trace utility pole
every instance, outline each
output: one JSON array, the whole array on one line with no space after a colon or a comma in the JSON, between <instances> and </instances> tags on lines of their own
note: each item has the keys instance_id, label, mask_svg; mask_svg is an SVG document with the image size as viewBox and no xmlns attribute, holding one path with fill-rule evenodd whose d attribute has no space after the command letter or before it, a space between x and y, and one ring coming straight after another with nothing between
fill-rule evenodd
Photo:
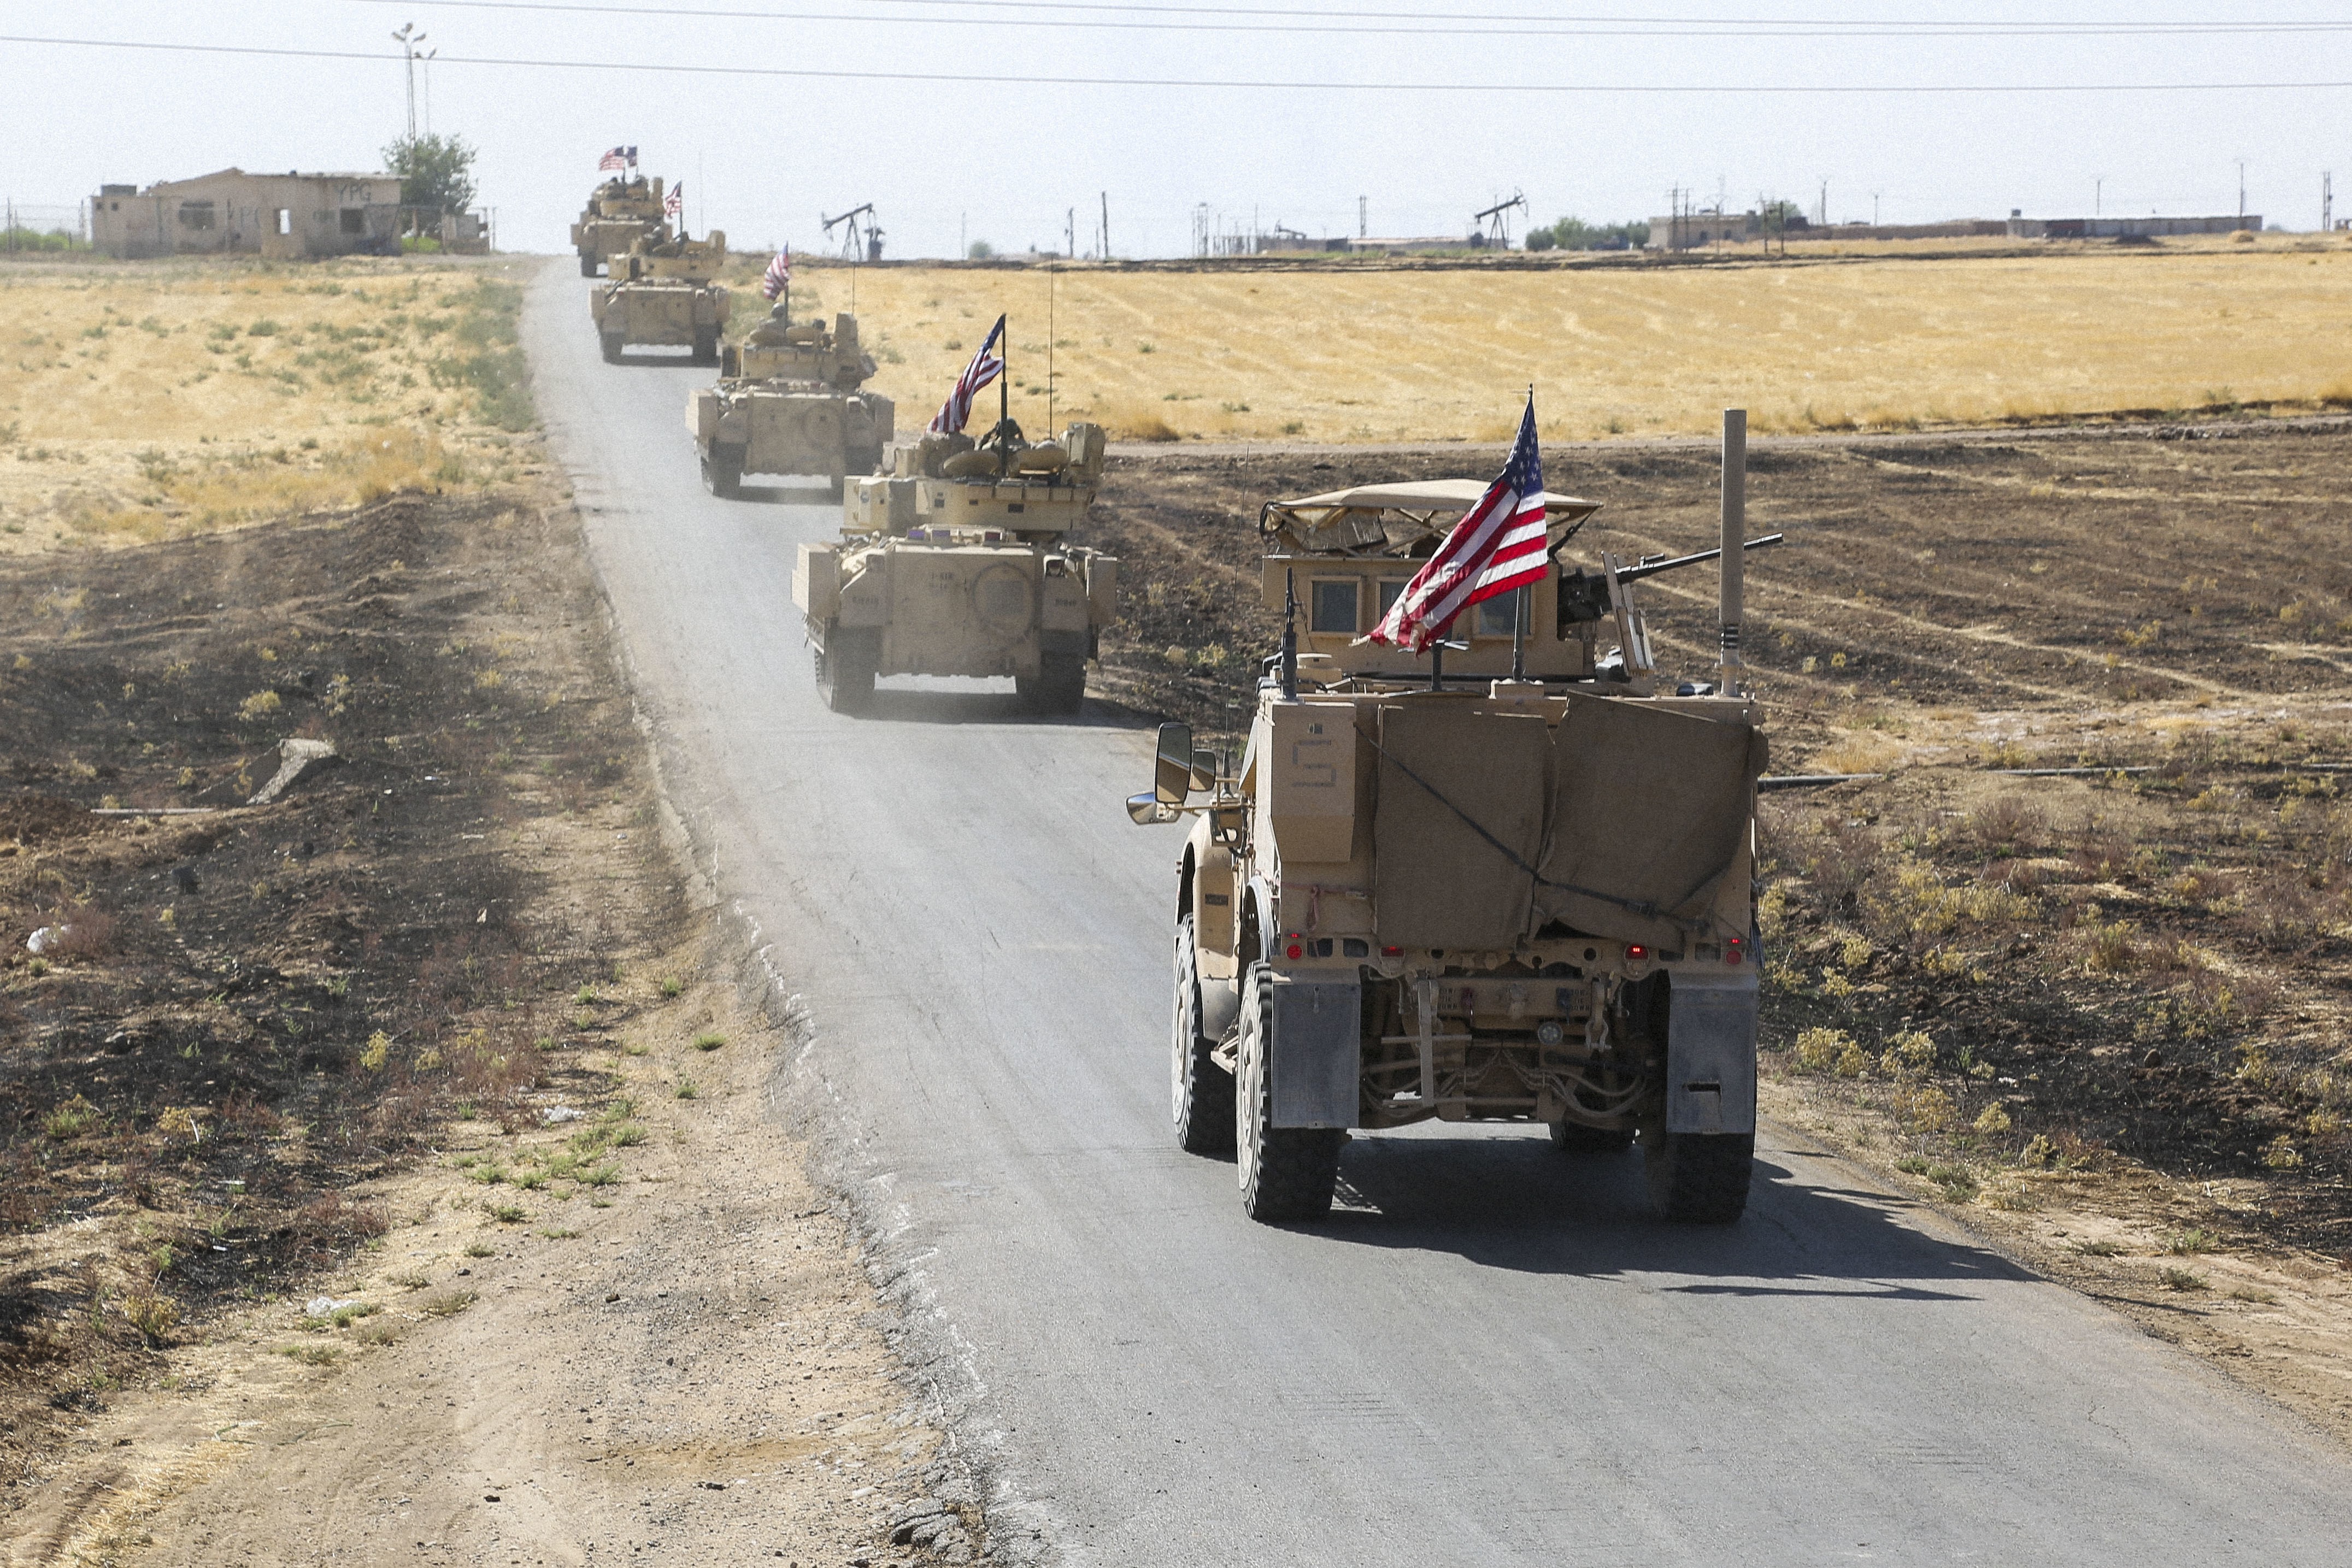
<instances>
[{"instance_id":1,"label":"utility pole","mask_svg":"<svg viewBox=\"0 0 2352 1568\"><path fill-rule=\"evenodd\" d=\"M1828 180L1825 175L1821 181L1819 204L1819 222L1825 229L1828 225L1828 214L1827 201Z\"/></svg>"},{"instance_id":2,"label":"utility pole","mask_svg":"<svg viewBox=\"0 0 2352 1568\"><path fill-rule=\"evenodd\" d=\"M2321 228L2323 233L2331 232L2334 227L2332 213L2332 172L2324 172L2322 184L2322 220Z\"/></svg>"},{"instance_id":3,"label":"utility pole","mask_svg":"<svg viewBox=\"0 0 2352 1568\"><path fill-rule=\"evenodd\" d=\"M1066 244L1065 259L1076 260L1075 246L1075 207L1066 210Z\"/></svg>"},{"instance_id":4,"label":"utility pole","mask_svg":"<svg viewBox=\"0 0 2352 1568\"><path fill-rule=\"evenodd\" d=\"M2237 165L2239 177L2238 215L2242 228L2246 214L2246 192L2245 174L2247 161L2243 156L2235 160Z\"/></svg>"},{"instance_id":5,"label":"utility pole","mask_svg":"<svg viewBox=\"0 0 2352 1568\"><path fill-rule=\"evenodd\" d=\"M1881 192L1874 189L1872 193L1873 205L1873 215L1872 225L1874 229L1879 226Z\"/></svg>"},{"instance_id":6,"label":"utility pole","mask_svg":"<svg viewBox=\"0 0 2352 1568\"><path fill-rule=\"evenodd\" d=\"M416 64L418 57L417 45L423 42L426 35L415 29L413 23L407 23L389 36L403 46L406 80L406 127L408 139L414 141L417 133Z\"/></svg>"},{"instance_id":7,"label":"utility pole","mask_svg":"<svg viewBox=\"0 0 2352 1568\"><path fill-rule=\"evenodd\" d=\"M2102 213L2103 191L2104 176L2094 176L2095 200L2094 215L2097 218Z\"/></svg>"},{"instance_id":8,"label":"utility pole","mask_svg":"<svg viewBox=\"0 0 2352 1568\"><path fill-rule=\"evenodd\" d=\"M1359 195L1359 238L1369 238L1368 215L1368 196Z\"/></svg>"},{"instance_id":9,"label":"utility pole","mask_svg":"<svg viewBox=\"0 0 2352 1568\"><path fill-rule=\"evenodd\" d=\"M1101 211L1101 228L1103 246L1102 259L1107 262L1110 257L1110 251L1108 229L1108 203L1107 191L1100 193Z\"/></svg>"},{"instance_id":10,"label":"utility pole","mask_svg":"<svg viewBox=\"0 0 2352 1568\"><path fill-rule=\"evenodd\" d=\"M968 212L960 212L958 259L968 259Z\"/></svg>"}]
</instances>

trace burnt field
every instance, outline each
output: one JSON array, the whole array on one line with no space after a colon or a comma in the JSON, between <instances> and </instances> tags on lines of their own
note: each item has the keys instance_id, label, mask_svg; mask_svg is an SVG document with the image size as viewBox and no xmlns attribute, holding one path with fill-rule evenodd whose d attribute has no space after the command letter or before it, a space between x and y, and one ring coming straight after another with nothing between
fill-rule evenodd
<instances>
[{"instance_id":1,"label":"burnt field","mask_svg":"<svg viewBox=\"0 0 2352 1568\"><path fill-rule=\"evenodd\" d=\"M625 696L596 652L593 590L562 536L570 514L533 504L402 494L362 509L120 552L75 552L0 566L0 1365L10 1383L10 1456L37 1454L41 1403L79 1411L152 1373L155 1349L194 1333L226 1303L268 1299L383 1231L395 1217L350 1190L411 1161L451 1116L515 1128L537 1123L526 1092L561 1088L593 1104L604 1085L577 1057L627 1013L610 1000L619 966L670 913L648 905L654 850ZM265 806L246 803L275 772L287 737L330 739L340 755Z\"/></svg>"},{"instance_id":2,"label":"burnt field","mask_svg":"<svg viewBox=\"0 0 2352 1568\"><path fill-rule=\"evenodd\" d=\"M2352 431L2252 421L2200 427L1772 444L1750 453L1750 531L1786 530L1788 546L1750 559L1747 643L1780 773L1881 773L1884 779L1764 798L1769 1060L1793 1084L1890 1119L1904 1159L1952 1201L2029 1210L2070 1183L2130 1166L2202 1184L2226 1229L2352 1256L2352 807L2340 797L2352 717L2352 556L2343 550ZM1179 455L1115 463L1087 540L1122 557L1122 621L1105 643L1106 685L1129 706L1229 734L1244 721L1252 676L1280 630L1257 596L1257 504L1373 480L1489 474L1500 453L1465 446L1459 454ZM1605 503L1568 557L1681 552L1714 542L1717 466L1711 449L1606 444L1549 451L1549 486ZM1702 674L1714 614L1711 571L1643 585L1664 673Z\"/></svg>"}]
</instances>

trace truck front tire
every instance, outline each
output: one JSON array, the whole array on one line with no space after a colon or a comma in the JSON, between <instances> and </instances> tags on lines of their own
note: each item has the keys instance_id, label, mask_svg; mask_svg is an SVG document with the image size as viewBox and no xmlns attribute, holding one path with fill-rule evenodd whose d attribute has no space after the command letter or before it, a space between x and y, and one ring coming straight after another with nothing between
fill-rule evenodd
<instances>
[{"instance_id":1,"label":"truck front tire","mask_svg":"<svg viewBox=\"0 0 2352 1568\"><path fill-rule=\"evenodd\" d=\"M692 362L700 365L714 365L719 363L719 329L716 326L707 328L698 327L694 332Z\"/></svg>"},{"instance_id":2,"label":"truck front tire","mask_svg":"<svg viewBox=\"0 0 2352 1568\"><path fill-rule=\"evenodd\" d=\"M1191 1154L1208 1155L1232 1155L1235 1147L1234 1079L1213 1060L1216 1043L1202 1035L1202 1008L1193 915L1188 914L1178 923L1175 938L1173 1016L1171 1025L1172 1113L1179 1147Z\"/></svg>"},{"instance_id":3,"label":"truck front tire","mask_svg":"<svg viewBox=\"0 0 2352 1568\"><path fill-rule=\"evenodd\" d=\"M878 650L871 634L835 628L823 645L813 651L816 685L830 711L851 716L864 711L871 705L878 664Z\"/></svg>"},{"instance_id":4,"label":"truck front tire","mask_svg":"<svg viewBox=\"0 0 2352 1568\"><path fill-rule=\"evenodd\" d=\"M702 480L709 493L721 498L735 498L740 496L746 453L744 447L715 443L702 454L700 464Z\"/></svg>"},{"instance_id":5,"label":"truck front tire","mask_svg":"<svg viewBox=\"0 0 2352 1568\"><path fill-rule=\"evenodd\" d=\"M1235 1092L1237 1163L1242 1202L1250 1218L1264 1222L1316 1220L1328 1215L1336 1184L1338 1156L1348 1134L1337 1129L1278 1128L1272 1126L1272 1082L1269 1061L1274 1019L1272 967L1263 961L1251 965L1244 987Z\"/></svg>"},{"instance_id":6,"label":"truck front tire","mask_svg":"<svg viewBox=\"0 0 2352 1568\"><path fill-rule=\"evenodd\" d=\"M603 334L601 340L603 358L608 363L620 363L625 338L620 334Z\"/></svg>"},{"instance_id":7,"label":"truck front tire","mask_svg":"<svg viewBox=\"0 0 2352 1568\"><path fill-rule=\"evenodd\" d=\"M597 276L600 263L597 257L592 253L583 252L579 255L581 276L584 277L593 277Z\"/></svg>"},{"instance_id":8,"label":"truck front tire","mask_svg":"<svg viewBox=\"0 0 2352 1568\"><path fill-rule=\"evenodd\" d=\"M1753 1134L1674 1134L1644 1127L1642 1136L1645 1168L1653 1203L1664 1218L1682 1223L1725 1224L1738 1219L1743 1213L1750 1184L1754 1143Z\"/></svg>"}]
</instances>

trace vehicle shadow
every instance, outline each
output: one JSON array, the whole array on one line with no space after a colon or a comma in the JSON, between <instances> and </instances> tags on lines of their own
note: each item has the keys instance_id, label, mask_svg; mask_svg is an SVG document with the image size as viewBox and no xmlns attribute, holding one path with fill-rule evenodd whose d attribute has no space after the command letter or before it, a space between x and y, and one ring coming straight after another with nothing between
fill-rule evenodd
<instances>
[{"instance_id":1,"label":"vehicle shadow","mask_svg":"<svg viewBox=\"0 0 2352 1568\"><path fill-rule=\"evenodd\" d=\"M843 497L834 493L825 482L813 484L790 484L740 485L733 499L785 505L838 507Z\"/></svg>"},{"instance_id":2,"label":"vehicle shadow","mask_svg":"<svg viewBox=\"0 0 2352 1568\"><path fill-rule=\"evenodd\" d=\"M616 357L603 362L617 366L638 368L680 368L717 370L716 364L703 365L694 360L691 347L667 351L646 347L624 348Z\"/></svg>"},{"instance_id":3,"label":"vehicle shadow","mask_svg":"<svg viewBox=\"0 0 2352 1568\"><path fill-rule=\"evenodd\" d=\"M861 721L930 725L1012 724L1061 727L1102 727L1105 716L1097 714L1097 704L1088 701L1077 714L1041 714L1029 709L1015 692L892 688L877 685L868 706L857 716Z\"/></svg>"},{"instance_id":4,"label":"vehicle shadow","mask_svg":"<svg viewBox=\"0 0 2352 1568\"><path fill-rule=\"evenodd\" d=\"M1628 1273L1694 1275L1706 1281L1662 1286L1669 1293L1836 1297L1912 1301L1974 1300L1969 1285L2037 1278L1987 1248L1937 1238L1904 1221L1910 1201L1881 1193L1807 1184L1780 1154L1759 1148L1747 1215L1731 1227L1675 1225L1659 1218L1650 1205L1640 1152L1565 1155L1540 1138L1357 1137L1342 1154L1339 1199L1329 1218L1299 1230L1336 1243L1455 1254L1474 1263L1517 1271L1599 1278Z\"/></svg>"}]
</instances>

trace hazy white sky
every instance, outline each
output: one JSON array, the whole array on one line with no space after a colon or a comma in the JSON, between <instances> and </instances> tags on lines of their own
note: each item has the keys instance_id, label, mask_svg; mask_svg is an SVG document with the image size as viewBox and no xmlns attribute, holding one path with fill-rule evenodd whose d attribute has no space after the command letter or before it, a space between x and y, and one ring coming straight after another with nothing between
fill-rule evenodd
<instances>
[{"instance_id":1,"label":"hazy white sky","mask_svg":"<svg viewBox=\"0 0 2352 1568\"><path fill-rule=\"evenodd\" d=\"M1361 195L1374 235L1464 233L1471 211L1523 188L1538 217L1634 218L1663 211L1671 185L1746 206L1761 192L1814 204L1826 179L1832 217L1895 220L2088 213L2098 176L2106 212L2233 212L2244 158L2250 206L2276 226L2315 227L2322 170L2352 172L2352 90L1756 96L1648 90L1769 84L1906 89L2022 84L2352 80L2352 31L2153 37L1475 37L1475 16L1519 15L1570 27L1597 16L1747 22L2352 22L2352 12L2238 3L1900 5L1844 0L1160 0L1159 7L1005 13L902 0L642 0L651 5L772 13L785 19L588 15L404 0L248 0L228 6L143 0L9 0L0 33L383 53L380 61L176 55L0 41L8 135L0 146L0 195L68 204L106 182L148 183L224 167L368 169L404 123L403 72L390 30L414 21L446 55L610 62L587 70L440 62L431 72L432 127L471 140L505 248L560 250L606 145L637 143L648 172L687 181L691 226L724 228L740 249L776 240L819 248L819 214L875 202L894 256L954 254L961 237L1059 249L1069 207L1086 250L1106 191L1115 255L1183 254L1197 207L1319 234L1354 234ZM1267 28L1276 11L1331 11L1350 26L1381 10L1455 17L1411 35L1079 28L1052 19L1207 21ZM941 72L966 78L952 84L679 76L631 69L632 62ZM1550 94L1329 91L1313 82L1554 83L1595 89ZM1045 86L1035 76L1271 80L1285 88Z\"/></svg>"}]
</instances>

